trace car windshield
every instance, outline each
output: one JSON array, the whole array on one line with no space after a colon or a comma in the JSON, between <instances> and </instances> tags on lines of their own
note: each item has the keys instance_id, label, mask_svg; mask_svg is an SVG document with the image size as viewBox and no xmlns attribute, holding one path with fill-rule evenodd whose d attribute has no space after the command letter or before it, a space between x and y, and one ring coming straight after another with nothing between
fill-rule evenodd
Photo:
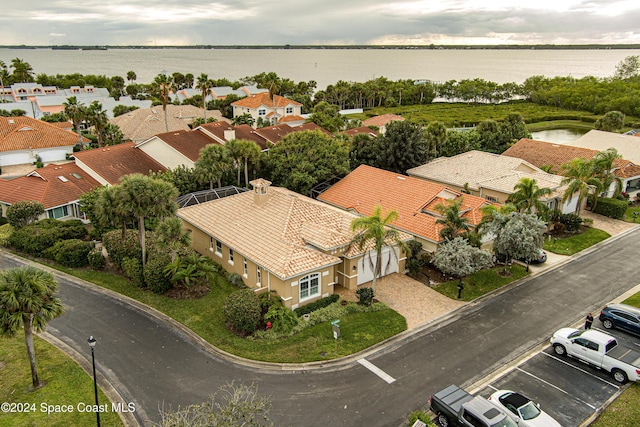
<instances>
[{"instance_id":1,"label":"car windshield","mask_svg":"<svg viewBox=\"0 0 640 427\"><path fill-rule=\"evenodd\" d=\"M574 338L580 336L585 331L583 330L577 330L568 335L568 338Z\"/></svg>"},{"instance_id":2,"label":"car windshield","mask_svg":"<svg viewBox=\"0 0 640 427\"><path fill-rule=\"evenodd\" d=\"M530 402L525 405L521 407L518 409L521 417L524 420L528 420L532 419L536 417L540 414L540 410L538 408L533 402Z\"/></svg>"}]
</instances>

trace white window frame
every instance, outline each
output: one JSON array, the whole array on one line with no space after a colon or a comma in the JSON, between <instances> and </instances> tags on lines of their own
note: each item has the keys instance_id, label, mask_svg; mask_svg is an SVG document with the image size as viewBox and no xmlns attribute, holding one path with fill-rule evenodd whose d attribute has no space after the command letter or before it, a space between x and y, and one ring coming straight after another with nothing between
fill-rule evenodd
<instances>
[{"instance_id":1,"label":"white window frame","mask_svg":"<svg viewBox=\"0 0 640 427\"><path fill-rule=\"evenodd\" d=\"M285 114L293 114L293 107L288 106L285 110Z\"/></svg>"},{"instance_id":2,"label":"white window frame","mask_svg":"<svg viewBox=\"0 0 640 427\"><path fill-rule=\"evenodd\" d=\"M263 117L266 116L266 109L258 109L258 115L259 117Z\"/></svg>"},{"instance_id":3,"label":"white window frame","mask_svg":"<svg viewBox=\"0 0 640 427\"><path fill-rule=\"evenodd\" d=\"M248 266L246 258L243 258L243 274L244 278L247 278L248 276Z\"/></svg>"},{"instance_id":4,"label":"white window frame","mask_svg":"<svg viewBox=\"0 0 640 427\"><path fill-rule=\"evenodd\" d=\"M299 280L299 301L301 302L319 296L321 293L321 277L320 273L310 273ZM315 287L315 292L311 293L314 288ZM315 286L313 284L313 281L315 281Z\"/></svg>"},{"instance_id":5,"label":"white window frame","mask_svg":"<svg viewBox=\"0 0 640 427\"><path fill-rule=\"evenodd\" d=\"M215 243L216 245L215 250L215 254L221 257L222 257L222 243L218 240L216 238Z\"/></svg>"},{"instance_id":6,"label":"white window frame","mask_svg":"<svg viewBox=\"0 0 640 427\"><path fill-rule=\"evenodd\" d=\"M256 283L258 287L262 287L261 284L261 275L262 275L260 266L257 266L256 273L257 274L256 279Z\"/></svg>"},{"instance_id":7,"label":"white window frame","mask_svg":"<svg viewBox=\"0 0 640 427\"><path fill-rule=\"evenodd\" d=\"M232 248L229 248L229 256L228 263L232 265L234 264L234 252Z\"/></svg>"}]
</instances>

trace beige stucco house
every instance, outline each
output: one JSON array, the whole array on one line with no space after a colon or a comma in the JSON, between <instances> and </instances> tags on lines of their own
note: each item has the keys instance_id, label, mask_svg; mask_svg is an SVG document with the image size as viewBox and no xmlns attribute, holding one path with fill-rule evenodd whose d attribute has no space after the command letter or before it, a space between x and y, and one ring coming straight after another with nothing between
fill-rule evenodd
<instances>
[{"instance_id":1,"label":"beige stucco house","mask_svg":"<svg viewBox=\"0 0 640 427\"><path fill-rule=\"evenodd\" d=\"M259 119L272 125L282 122L292 121L296 122L302 120L302 104L284 97L277 95L270 96L269 92L264 92L253 95L250 95L242 99L232 103L234 118L248 113L254 120L254 127L256 127Z\"/></svg>"},{"instance_id":2,"label":"beige stucco house","mask_svg":"<svg viewBox=\"0 0 640 427\"><path fill-rule=\"evenodd\" d=\"M489 201L504 204L509 196L514 192L514 186L524 177L536 180L538 188L548 188L552 190L552 194L546 198L541 199L551 210L559 210L564 213L571 213L576 211L577 195L563 202L563 198L566 187L561 184L563 177L547 173L530 163L522 159L474 150L451 157L441 157L423 165L408 170L406 174L410 176L442 184L454 190L468 193L485 199Z\"/></svg>"},{"instance_id":3,"label":"beige stucco house","mask_svg":"<svg viewBox=\"0 0 640 427\"><path fill-rule=\"evenodd\" d=\"M245 285L257 292L275 291L287 306L293 309L334 293L334 286L339 285L352 290L373 279L373 271L368 256L375 258L375 253L363 253L350 245L353 235L349 225L358 216L283 188L269 186L271 182L261 179L250 182L254 190L179 209L177 215L183 222L184 228L190 232L193 248L200 253L208 256L223 266L228 272L240 274ZM404 272L406 256L395 246L383 252L383 265L390 265L382 273ZM403 233L402 238L411 238Z\"/></svg>"}]
</instances>

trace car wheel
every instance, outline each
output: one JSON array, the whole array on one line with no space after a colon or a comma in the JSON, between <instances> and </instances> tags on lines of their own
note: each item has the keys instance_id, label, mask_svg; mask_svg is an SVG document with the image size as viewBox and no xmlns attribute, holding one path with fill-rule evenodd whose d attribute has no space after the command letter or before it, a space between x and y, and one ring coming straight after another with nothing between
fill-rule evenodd
<instances>
[{"instance_id":1,"label":"car wheel","mask_svg":"<svg viewBox=\"0 0 640 427\"><path fill-rule=\"evenodd\" d=\"M609 319L606 319L602 321L604 328L608 329L612 329L614 326L613 322Z\"/></svg>"},{"instance_id":2,"label":"car wheel","mask_svg":"<svg viewBox=\"0 0 640 427\"><path fill-rule=\"evenodd\" d=\"M437 417L438 424L442 427L449 427L449 421L446 415L439 413Z\"/></svg>"},{"instance_id":3,"label":"car wheel","mask_svg":"<svg viewBox=\"0 0 640 427\"><path fill-rule=\"evenodd\" d=\"M628 380L627 376L625 372L619 369L615 369L612 371L612 375L614 379L614 380L622 384L625 384Z\"/></svg>"},{"instance_id":4,"label":"car wheel","mask_svg":"<svg viewBox=\"0 0 640 427\"><path fill-rule=\"evenodd\" d=\"M564 346L559 344L557 344L553 346L554 351L557 355L562 356L566 355L566 350Z\"/></svg>"}]
</instances>

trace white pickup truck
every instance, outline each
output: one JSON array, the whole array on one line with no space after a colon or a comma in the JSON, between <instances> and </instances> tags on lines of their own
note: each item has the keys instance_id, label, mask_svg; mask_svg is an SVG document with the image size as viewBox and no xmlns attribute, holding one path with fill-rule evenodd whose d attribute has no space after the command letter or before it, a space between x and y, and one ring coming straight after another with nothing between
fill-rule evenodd
<instances>
[{"instance_id":1,"label":"white pickup truck","mask_svg":"<svg viewBox=\"0 0 640 427\"><path fill-rule=\"evenodd\" d=\"M579 330L571 328L562 328L554 333L550 340L556 354L562 356L569 355L610 373L616 381L623 384L629 381L638 381L640 377L640 353L632 349L620 346L614 337L595 330Z\"/></svg>"}]
</instances>

